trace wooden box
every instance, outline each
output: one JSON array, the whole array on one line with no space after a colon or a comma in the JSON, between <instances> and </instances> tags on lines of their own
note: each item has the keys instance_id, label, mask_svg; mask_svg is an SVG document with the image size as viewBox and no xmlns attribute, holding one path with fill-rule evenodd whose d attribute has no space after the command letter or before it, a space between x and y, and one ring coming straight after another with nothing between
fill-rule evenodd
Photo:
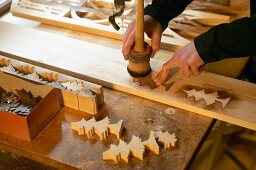
<instances>
[{"instance_id":1,"label":"wooden box","mask_svg":"<svg viewBox=\"0 0 256 170\"><path fill-rule=\"evenodd\" d=\"M29 82L25 80L12 76L2 72L0 72L0 85L4 90L9 91L25 89L26 91L30 91L34 96L39 96L43 98L40 101L32 110L27 116L21 116L10 112L4 111L0 111L0 133L7 134L27 141L31 141L47 124L60 110L60 104L57 95L57 89L49 86L43 85L34 84L33 82Z\"/></svg>"}]
</instances>

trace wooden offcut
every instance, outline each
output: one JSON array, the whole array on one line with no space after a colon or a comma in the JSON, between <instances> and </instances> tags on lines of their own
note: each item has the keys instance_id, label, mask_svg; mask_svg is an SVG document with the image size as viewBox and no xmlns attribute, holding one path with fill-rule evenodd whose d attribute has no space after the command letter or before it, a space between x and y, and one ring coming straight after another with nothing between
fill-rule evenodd
<instances>
[{"instance_id":1,"label":"wooden offcut","mask_svg":"<svg viewBox=\"0 0 256 170\"><path fill-rule=\"evenodd\" d=\"M153 89L146 86L141 86L130 77L126 69L127 63L123 60L122 51L65 37L28 28L0 22L0 34L1 38L0 45L0 53L16 59L44 67L89 81L111 88L139 96L159 102L174 106L206 116L214 118L255 130L256 130L256 116L255 112L256 96L256 85L246 82L214 74L206 72L202 72L199 76L195 76L190 78L184 78L180 73L173 70L167 83L174 83L167 91L163 86ZM204 89L206 94L218 92L220 99L232 97L224 109L221 103L217 102L207 106L204 100L195 101L194 97L188 97L184 90L188 91L193 89L200 90ZM163 62L152 59L151 66L154 73L161 70Z\"/></svg>"}]
</instances>

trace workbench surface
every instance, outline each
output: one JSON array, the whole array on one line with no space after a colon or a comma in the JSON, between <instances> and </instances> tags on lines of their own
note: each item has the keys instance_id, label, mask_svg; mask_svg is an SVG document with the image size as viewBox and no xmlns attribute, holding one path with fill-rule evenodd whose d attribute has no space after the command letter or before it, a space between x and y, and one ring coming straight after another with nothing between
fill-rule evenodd
<instances>
[{"instance_id":1,"label":"workbench surface","mask_svg":"<svg viewBox=\"0 0 256 170\"><path fill-rule=\"evenodd\" d=\"M114 135L110 135L105 141L101 141L97 136L90 140L85 136L80 136L75 132L71 130L70 125L71 121L79 121L84 117L89 120L92 116L66 107L63 107L57 115L39 134L32 142L23 141L6 135L0 134L0 148L38 161L44 164L60 168L103 169L132 169L136 168L159 169L175 169L177 170L186 168L196 153L212 125L214 121L210 118L176 108L176 114L170 115L165 113L165 109L169 108L169 106L114 90L104 88L105 104L101 107L98 115L95 116L96 120L100 120L109 115L111 123L115 123L122 119L124 120L124 131L122 138L128 143L133 135L139 136L143 140L148 139L150 130L159 130L168 131L171 133L176 133L178 139L177 146L171 150L167 150L160 146L160 156L156 155L152 152L146 152L144 162L138 159L133 157L128 165L123 162L116 164L110 161L103 161L102 153L110 148L110 144L118 144L118 140ZM112 48L121 48L121 42L74 31L43 25L39 23L14 17L8 14L0 19L8 22L27 26L46 31L62 34L83 40L103 44ZM172 52L160 51L157 56L170 55ZM152 118L153 122L147 120L151 120Z\"/></svg>"},{"instance_id":2,"label":"workbench surface","mask_svg":"<svg viewBox=\"0 0 256 170\"><path fill-rule=\"evenodd\" d=\"M120 168L125 169L137 168L162 169L184 169L189 163L209 128L211 127L212 119L193 113L176 108L176 113L171 115L165 113L165 109L169 108L169 106L145 99L128 94L104 88L105 96L105 103L100 109L100 113L96 116L96 120L100 120L109 115L110 120L114 123L121 119L124 119L124 132L121 138L128 142L131 140L132 135L139 136L142 140L146 140L149 136L150 130L159 130L168 131L171 133L176 133L178 139L177 146L171 150L167 150L161 147L159 156L147 150L143 161L133 157L128 164L124 162L117 164L110 161L103 161L102 152L107 151L111 144L118 144L118 140L115 135L110 135L105 141L101 141L97 135L93 139L89 139L85 136L80 136L75 132L71 130L70 122L81 120L84 116L87 120L93 116L65 107L57 115L39 134L32 142L28 142L11 137L6 135L0 134L0 148L38 161L44 164L54 166L60 168L69 168L74 167L84 169L116 169ZM151 123L147 122L148 119L153 119Z\"/></svg>"}]
</instances>

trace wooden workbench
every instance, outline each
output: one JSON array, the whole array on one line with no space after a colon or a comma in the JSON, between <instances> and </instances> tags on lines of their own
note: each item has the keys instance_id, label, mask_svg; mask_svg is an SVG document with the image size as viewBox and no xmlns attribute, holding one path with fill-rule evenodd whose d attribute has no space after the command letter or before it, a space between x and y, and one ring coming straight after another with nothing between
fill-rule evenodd
<instances>
[{"instance_id":1,"label":"wooden workbench","mask_svg":"<svg viewBox=\"0 0 256 170\"><path fill-rule=\"evenodd\" d=\"M105 169L122 168L126 169L137 168L168 169L184 169L189 163L204 137L207 131L211 127L212 119L189 112L183 110L177 109L175 114L169 115L164 112L169 106L124 93L104 88L105 104L101 107L100 112L96 117L97 121L108 115L112 122L116 122L123 118L125 130L122 137L125 141L130 141L133 134L144 140L148 138L150 130L167 130L171 133L176 132L178 140L178 146L171 150L165 150L161 146L160 157L151 152L146 152L144 163L137 158L132 158L129 165L123 162L117 165L110 161L103 161L102 156L102 152L107 150L110 144L117 144L118 140L113 134L105 141L101 142L97 136L90 140L84 136L80 136L71 130L69 122L81 120L83 117L90 118L90 116L78 111L63 107L61 111L32 142L23 141L6 135L0 134L0 148L38 161L44 164L54 166L60 168L69 168L74 167L84 169ZM147 123L147 119L152 119L154 123Z\"/></svg>"},{"instance_id":2,"label":"wooden workbench","mask_svg":"<svg viewBox=\"0 0 256 170\"><path fill-rule=\"evenodd\" d=\"M57 115L32 142L26 142L6 135L0 134L0 148L29 158L51 166L68 169L72 168L91 169L130 169L134 168L161 169L183 169L188 166L202 143L209 130L213 124L214 120L200 115L179 109L176 109L176 113L172 115L165 114L165 111L169 106L124 93L109 89L104 88L105 99L105 103L100 109L100 113L96 116L96 120L100 120L106 116L109 116L110 120L114 123L123 118L125 130L122 138L127 142L131 140L132 135L137 135L143 140L148 138L150 130L159 130L168 131L171 133L176 133L178 140L178 146L171 150L165 150L161 146L160 157L151 152L146 152L144 163L136 158L132 158L129 164L122 162L116 165L112 162L102 160L102 152L107 150L110 144L118 144L117 138L111 135L107 140L102 142L96 137L90 140L83 136L79 136L70 129L70 122L79 120L84 117L89 119L90 115L83 113L64 107ZM98 37L82 33L57 28L39 24L39 23L13 17L9 14L1 18L1 20L9 22L28 26L47 31L55 32L87 41L103 44L112 48L121 48L121 42ZM158 55L170 55L170 52L160 51ZM152 119L153 123L148 120Z\"/></svg>"}]
</instances>

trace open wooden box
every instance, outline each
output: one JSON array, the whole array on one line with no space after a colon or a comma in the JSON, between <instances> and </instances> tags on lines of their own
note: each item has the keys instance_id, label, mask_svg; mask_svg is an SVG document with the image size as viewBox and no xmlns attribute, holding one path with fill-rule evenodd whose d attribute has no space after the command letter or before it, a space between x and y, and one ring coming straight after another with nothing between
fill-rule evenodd
<instances>
[{"instance_id":1,"label":"open wooden box","mask_svg":"<svg viewBox=\"0 0 256 170\"><path fill-rule=\"evenodd\" d=\"M50 86L43 85L39 85L32 82L29 82L24 80L7 74L0 71L0 85L4 90L8 91L12 91L16 89L20 90L24 88L26 91L30 91L34 96L39 96L43 98L32 110L27 116L21 116L10 112L4 111L0 111L0 133L7 134L27 141L31 141L47 124L60 110L60 104L57 95L57 89Z\"/></svg>"}]
</instances>

